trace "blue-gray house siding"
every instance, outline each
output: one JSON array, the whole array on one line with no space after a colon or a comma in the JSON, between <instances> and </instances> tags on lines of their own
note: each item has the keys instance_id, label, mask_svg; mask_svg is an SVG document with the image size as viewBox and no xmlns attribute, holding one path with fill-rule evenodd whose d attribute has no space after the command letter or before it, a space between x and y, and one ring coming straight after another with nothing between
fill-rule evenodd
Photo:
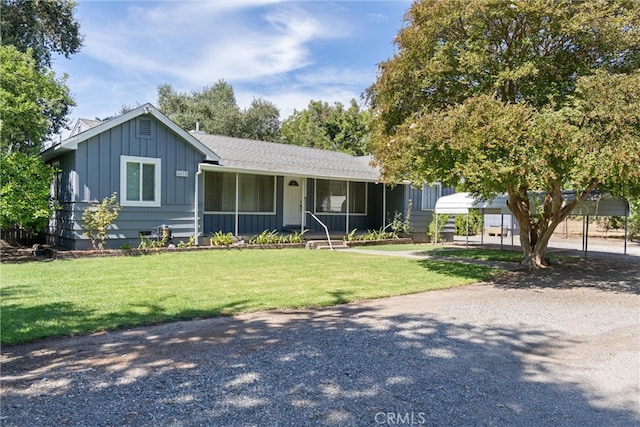
<instances>
[{"instance_id":1,"label":"blue-gray house siding","mask_svg":"<svg viewBox=\"0 0 640 427\"><path fill-rule=\"evenodd\" d=\"M91 248L90 240L83 234L82 213L90 205L117 193L121 208L119 216L109 231L107 247L114 248L127 244L137 247L141 233L148 234L164 224L171 228L175 243L195 235L201 240L218 231L229 232L246 237L268 230L282 230L303 227L313 233L324 232L323 227L307 212L312 212L334 233L347 233L353 230L379 229L392 220L396 211L407 215L408 201L412 201L412 227L415 237L424 235L432 213L422 209L421 190L403 184L390 187L378 182L379 172L370 165L370 159L324 150L186 132L148 103L105 123L95 121L87 128L43 152L43 159L57 167L56 189L57 209L46 232L50 244L73 249ZM241 182L265 182L265 176L274 178L274 190L260 190L255 198L251 189L238 194ZM224 195L231 197L234 192L229 186L231 176L235 180L235 210ZM247 208L257 213L241 213L238 200L242 200ZM354 212L346 212L347 206L353 206Z\"/></svg>"},{"instance_id":2,"label":"blue-gray house siding","mask_svg":"<svg viewBox=\"0 0 640 427\"><path fill-rule=\"evenodd\" d=\"M107 242L110 246L128 243L137 247L140 233L145 233L162 224L170 224L176 237L186 238L193 234L194 214L195 180L198 164L204 161L204 155L198 152L181 138L153 117L134 118L79 143L76 150L70 151L49 162L58 165L61 172L61 191L58 198L59 206L48 230L49 242L61 246L76 249L90 248L90 242L83 234L81 220L83 211L90 203L98 202L116 192L121 202L121 156L129 156L161 159L160 207L123 206ZM151 121L150 135L141 136L136 128L140 119ZM176 176L179 170L181 176Z\"/></svg>"}]
</instances>

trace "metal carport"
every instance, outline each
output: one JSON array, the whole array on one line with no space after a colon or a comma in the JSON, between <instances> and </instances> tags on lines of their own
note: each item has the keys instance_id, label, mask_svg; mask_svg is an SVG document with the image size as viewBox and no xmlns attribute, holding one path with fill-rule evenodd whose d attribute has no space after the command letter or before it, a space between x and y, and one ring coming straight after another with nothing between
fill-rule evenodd
<instances>
[{"instance_id":1,"label":"metal carport","mask_svg":"<svg viewBox=\"0 0 640 427\"><path fill-rule=\"evenodd\" d=\"M587 196L584 200L577 205L571 215L583 215L583 237L582 248L586 257L588 249L588 228L589 216L625 216L624 254L627 255L629 204L625 199L616 198L594 191ZM504 193L490 200L483 200L475 197L470 193L456 193L451 195L440 197L436 202L435 209L436 227L437 231L437 214L469 214L469 209L477 209L483 214L512 214L508 206L508 196ZM563 191L562 197L566 201L575 200L576 191ZM468 246L468 229L467 227L466 243ZM503 237L501 232L501 249L503 242ZM537 194L532 194L532 199ZM481 238L483 240L484 229Z\"/></svg>"}]
</instances>

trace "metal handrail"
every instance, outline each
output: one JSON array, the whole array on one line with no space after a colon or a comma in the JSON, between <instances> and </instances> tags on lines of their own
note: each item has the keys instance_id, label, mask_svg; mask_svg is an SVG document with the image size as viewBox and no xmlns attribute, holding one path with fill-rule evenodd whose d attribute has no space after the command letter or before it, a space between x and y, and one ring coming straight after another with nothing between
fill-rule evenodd
<instances>
[{"instance_id":1,"label":"metal handrail","mask_svg":"<svg viewBox=\"0 0 640 427\"><path fill-rule=\"evenodd\" d=\"M325 230L328 242L331 250L334 250L330 237L328 229L326 225L315 215L311 212L309 211L305 211L305 213L307 213L311 215Z\"/></svg>"}]
</instances>

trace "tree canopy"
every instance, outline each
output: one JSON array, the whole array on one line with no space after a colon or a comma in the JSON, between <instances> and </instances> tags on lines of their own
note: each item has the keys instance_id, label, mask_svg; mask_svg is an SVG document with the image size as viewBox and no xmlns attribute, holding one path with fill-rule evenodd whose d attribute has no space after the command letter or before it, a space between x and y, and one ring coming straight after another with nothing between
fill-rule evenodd
<instances>
[{"instance_id":1,"label":"tree canopy","mask_svg":"<svg viewBox=\"0 0 640 427\"><path fill-rule=\"evenodd\" d=\"M352 98L349 108L345 109L342 103L337 102L333 105L320 101L310 101L307 109L300 111L295 110L293 114L283 122L281 131L282 137L282 142L290 144L339 151L354 155L362 155L366 154L369 132L369 126L370 118L368 110L361 110L356 101Z\"/></svg>"},{"instance_id":2,"label":"tree canopy","mask_svg":"<svg viewBox=\"0 0 640 427\"><path fill-rule=\"evenodd\" d=\"M169 83L158 86L158 102L161 111L183 128L190 130L196 129L196 123L201 130L211 134L274 141L278 138L279 125L279 111L275 105L263 99L254 99L250 107L243 111L237 105L233 88L230 84L220 79L215 85L205 87L200 91L193 91L189 93L177 93Z\"/></svg>"},{"instance_id":3,"label":"tree canopy","mask_svg":"<svg viewBox=\"0 0 640 427\"><path fill-rule=\"evenodd\" d=\"M52 208L49 200L50 192L50 185L55 171L38 157L30 156L24 153L17 151L10 154L2 153L0 155L2 165L0 169L0 229L17 225L31 232L37 232L43 229L51 218Z\"/></svg>"},{"instance_id":4,"label":"tree canopy","mask_svg":"<svg viewBox=\"0 0 640 427\"><path fill-rule=\"evenodd\" d=\"M15 150L37 155L42 148L42 143L60 130L66 124L66 117L71 107L75 105L66 85L66 76L59 78L51 71L38 67L29 50L25 53L19 52L13 45L0 46L0 149L4 154Z\"/></svg>"},{"instance_id":5,"label":"tree canopy","mask_svg":"<svg viewBox=\"0 0 640 427\"><path fill-rule=\"evenodd\" d=\"M2 44L11 45L21 52L26 52L29 48L39 67L51 67L52 53L61 54L68 58L74 53L78 52L82 45L83 37L80 33L80 26L74 15L76 3L72 1L62 0L1 0L0 29Z\"/></svg>"},{"instance_id":6,"label":"tree canopy","mask_svg":"<svg viewBox=\"0 0 640 427\"><path fill-rule=\"evenodd\" d=\"M600 1L428 0L414 3L406 15L406 24L396 37L397 55L379 65L379 78L367 91L374 113L373 151L388 181L399 182L407 178L415 183L437 181L489 198L505 191L509 196L509 206L520 225L525 264L544 267L544 254L553 230L589 192L595 189L626 197L640 192L640 158L638 78L640 37L640 7L637 2L622 0ZM563 199L562 190L576 190L576 200L572 202Z\"/></svg>"}]
</instances>

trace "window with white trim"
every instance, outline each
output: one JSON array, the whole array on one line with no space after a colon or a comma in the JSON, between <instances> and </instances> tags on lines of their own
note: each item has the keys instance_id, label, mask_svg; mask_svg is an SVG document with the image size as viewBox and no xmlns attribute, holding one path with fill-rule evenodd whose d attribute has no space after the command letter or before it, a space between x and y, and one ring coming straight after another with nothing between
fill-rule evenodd
<instances>
[{"instance_id":1,"label":"window with white trim","mask_svg":"<svg viewBox=\"0 0 640 427\"><path fill-rule=\"evenodd\" d=\"M366 205L367 187L365 182L344 181L316 179L315 194L315 212L320 213L347 213L347 183L349 186L349 213L354 214L366 214Z\"/></svg>"},{"instance_id":2,"label":"window with white trim","mask_svg":"<svg viewBox=\"0 0 640 427\"><path fill-rule=\"evenodd\" d=\"M160 200L161 194L161 159L157 158L138 157L130 156L121 156L121 165L120 204L123 206L143 206L158 207L162 204Z\"/></svg>"},{"instance_id":3,"label":"window with white trim","mask_svg":"<svg viewBox=\"0 0 640 427\"><path fill-rule=\"evenodd\" d=\"M438 183L431 185L425 183L422 187L422 210L435 210L436 201L441 197L442 191L442 187L440 183Z\"/></svg>"}]
</instances>

